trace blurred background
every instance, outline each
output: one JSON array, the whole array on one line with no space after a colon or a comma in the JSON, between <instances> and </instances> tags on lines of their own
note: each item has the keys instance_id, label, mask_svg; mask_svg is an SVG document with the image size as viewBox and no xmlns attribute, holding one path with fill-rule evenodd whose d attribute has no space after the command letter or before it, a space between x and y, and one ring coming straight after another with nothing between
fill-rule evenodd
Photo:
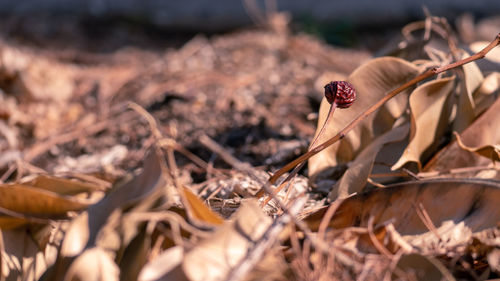
<instances>
[{"instance_id":1,"label":"blurred background","mask_svg":"<svg viewBox=\"0 0 500 281\"><path fill-rule=\"evenodd\" d=\"M440 0L434 1L390 0L380 1L360 0L356 1L344 0L315 0L311 1L291 0L222 0L214 1L192 0L183 1L167 0L77 0L70 1L60 0L26 0L20 1L0 0L0 8L3 36L12 37L21 37L25 40L31 39L36 42L37 38L66 38L78 28L95 39L112 39L116 45L141 43L157 46L163 44L175 45L184 42L194 34L199 33L211 34L231 31L246 26L264 23L269 15L278 12L285 12L291 21L291 27L296 31L303 31L317 35L332 44L348 47L361 43L376 48L386 38L375 39L360 43L362 35L398 30L406 23L425 18L423 7L427 8L432 15L445 17L452 23L464 24L481 21L482 19L496 17L496 27L500 26L500 1L494 0L471 1L467 0ZM64 40L66 44L83 42ZM146 40L154 37L154 43ZM107 47L114 47L110 42Z\"/></svg>"}]
</instances>

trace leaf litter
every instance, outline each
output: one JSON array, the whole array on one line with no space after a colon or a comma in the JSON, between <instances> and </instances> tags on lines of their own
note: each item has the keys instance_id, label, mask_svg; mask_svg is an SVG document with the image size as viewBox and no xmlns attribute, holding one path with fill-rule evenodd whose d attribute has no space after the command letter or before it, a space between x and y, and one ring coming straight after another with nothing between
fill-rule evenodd
<instances>
[{"instance_id":1,"label":"leaf litter","mask_svg":"<svg viewBox=\"0 0 500 281\"><path fill-rule=\"evenodd\" d=\"M498 34L476 34L457 28L465 44L460 44L444 19L433 17L404 27L401 42L375 57L365 51L333 48L308 35L290 33L285 14L274 14L264 27L210 37L197 35L179 48L156 51L137 48L121 49L102 56L79 51L50 54L2 40L0 52L0 224L1 280L429 280L488 279L500 276L500 214L497 207L500 201L498 119L500 67L492 49L486 58L443 73L408 88L365 119L340 141L309 159L307 171L293 178L286 188L271 196L269 203L255 195L262 188L270 194L275 186L266 182L270 173L308 150L308 143L323 125L328 109L320 90L331 80L347 80L358 91L358 101L350 108L336 112L320 141L326 140L391 91L431 67L442 66L477 51ZM484 32L487 22L476 25Z\"/></svg>"}]
</instances>

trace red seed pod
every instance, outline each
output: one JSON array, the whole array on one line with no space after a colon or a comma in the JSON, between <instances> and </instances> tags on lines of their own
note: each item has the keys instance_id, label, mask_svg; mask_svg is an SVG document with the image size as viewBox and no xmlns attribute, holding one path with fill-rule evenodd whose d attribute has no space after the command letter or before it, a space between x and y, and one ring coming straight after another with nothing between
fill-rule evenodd
<instances>
[{"instance_id":1,"label":"red seed pod","mask_svg":"<svg viewBox=\"0 0 500 281\"><path fill-rule=\"evenodd\" d=\"M356 99L356 92L353 85L345 81L335 81L328 83L325 87L325 96L328 102L331 104L335 102L336 106L340 108L349 108Z\"/></svg>"}]
</instances>

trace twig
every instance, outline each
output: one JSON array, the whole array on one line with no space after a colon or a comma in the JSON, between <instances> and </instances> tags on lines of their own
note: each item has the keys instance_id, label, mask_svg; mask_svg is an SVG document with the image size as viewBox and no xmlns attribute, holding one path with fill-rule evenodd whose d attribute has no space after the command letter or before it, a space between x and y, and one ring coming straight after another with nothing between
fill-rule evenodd
<instances>
[{"instance_id":1,"label":"twig","mask_svg":"<svg viewBox=\"0 0 500 281\"><path fill-rule=\"evenodd\" d=\"M141 106L134 102L129 102L127 107L133 110L139 114L144 118L145 118L149 125L151 131L153 135L156 139L156 141L158 141L162 138L162 134L158 128L158 124L155 118Z\"/></svg>"},{"instance_id":2,"label":"twig","mask_svg":"<svg viewBox=\"0 0 500 281\"><path fill-rule=\"evenodd\" d=\"M174 140L170 138L164 138L158 141L158 145L162 147L170 147L182 154L196 165L201 168L207 170L209 169L209 164L202 159L185 148ZM222 175L225 174L218 170L214 170L218 175Z\"/></svg>"},{"instance_id":3,"label":"twig","mask_svg":"<svg viewBox=\"0 0 500 281\"><path fill-rule=\"evenodd\" d=\"M430 69L391 91L383 98L374 104L352 121L347 126L334 136L296 159L290 162L269 178L269 183L273 184L285 173L291 169L302 163L323 150L341 139L361 122L378 109L389 100L406 89L422 81L438 74L482 58L495 47L500 44L500 32L493 41L480 51L469 57L441 67Z\"/></svg>"}]
</instances>

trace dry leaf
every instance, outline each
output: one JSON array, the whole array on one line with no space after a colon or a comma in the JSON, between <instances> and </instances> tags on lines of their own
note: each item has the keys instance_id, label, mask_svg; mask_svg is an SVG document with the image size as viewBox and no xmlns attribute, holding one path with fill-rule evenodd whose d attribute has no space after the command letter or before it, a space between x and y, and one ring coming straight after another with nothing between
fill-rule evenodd
<instances>
[{"instance_id":1,"label":"dry leaf","mask_svg":"<svg viewBox=\"0 0 500 281\"><path fill-rule=\"evenodd\" d=\"M4 184L0 186L0 227L4 229L9 228L17 227L27 223L33 220L59 219L65 217L69 211L79 211L84 209L91 203L86 200L69 197L60 195L53 192L24 185L18 184Z\"/></svg>"},{"instance_id":2,"label":"dry leaf","mask_svg":"<svg viewBox=\"0 0 500 281\"><path fill-rule=\"evenodd\" d=\"M244 201L234 216L233 221L227 222L216 230L212 236L200 242L192 249L186 253L183 262L182 267L186 275L191 281L200 280L206 281L217 280L222 280L227 277L230 271L244 259L249 249L254 246L254 242L261 238L267 229L271 224L271 219L264 214L256 201Z\"/></svg>"},{"instance_id":3,"label":"dry leaf","mask_svg":"<svg viewBox=\"0 0 500 281\"><path fill-rule=\"evenodd\" d=\"M475 113L476 111L475 106L476 108L475 102L473 98L473 94L476 89L480 86L484 79L481 71L474 61L469 63L462 66L464 78L461 82L458 88L458 92L457 113L453 125L454 131L462 132L466 128L473 122L476 117ZM465 53L461 59L469 57L469 54Z\"/></svg>"},{"instance_id":4,"label":"dry leaf","mask_svg":"<svg viewBox=\"0 0 500 281\"><path fill-rule=\"evenodd\" d=\"M67 270L67 272L63 280L66 281L72 281L76 280L81 281L119 281L120 272L118 267L115 263L105 251L99 248L92 248L85 251L79 256L75 260Z\"/></svg>"},{"instance_id":5,"label":"dry leaf","mask_svg":"<svg viewBox=\"0 0 500 281\"><path fill-rule=\"evenodd\" d=\"M70 197L61 196L53 192L48 191L18 184L5 184L0 186L0 204L1 208L37 217L60 216L65 214L70 211L80 210L88 206L88 203L83 200L77 200Z\"/></svg>"},{"instance_id":6,"label":"dry leaf","mask_svg":"<svg viewBox=\"0 0 500 281\"><path fill-rule=\"evenodd\" d=\"M143 199L163 190L160 190L165 187L166 182L163 176L159 157L155 151L151 151L145 161L144 171L138 176L124 184L115 188L100 201L89 207L87 211L72 221L62 245L60 253L64 256L73 256L77 255L87 247L95 246L97 235L113 212L121 210L119 208L129 207Z\"/></svg>"},{"instance_id":7,"label":"dry leaf","mask_svg":"<svg viewBox=\"0 0 500 281\"><path fill-rule=\"evenodd\" d=\"M401 256L398 262L397 267L407 274L406 279L409 280L445 280L452 281L456 280L453 276L440 261L435 258L421 255L419 254L410 254ZM403 276L397 276L401 278Z\"/></svg>"},{"instance_id":8,"label":"dry leaf","mask_svg":"<svg viewBox=\"0 0 500 281\"><path fill-rule=\"evenodd\" d=\"M144 267L150 257L151 251L151 235L144 230L141 230L127 246L121 255L121 259L117 261L120 268L121 281L136 281L140 273Z\"/></svg>"},{"instance_id":9,"label":"dry leaf","mask_svg":"<svg viewBox=\"0 0 500 281\"><path fill-rule=\"evenodd\" d=\"M186 187L182 186L181 195L183 198L184 206L190 218L197 223L212 225L221 225L224 221L219 215L214 212L209 208L199 199L197 195L196 195Z\"/></svg>"},{"instance_id":10,"label":"dry leaf","mask_svg":"<svg viewBox=\"0 0 500 281\"><path fill-rule=\"evenodd\" d=\"M374 59L356 69L346 80L354 86L358 94L356 102L349 109L337 109L329 123L324 135L319 141L319 144L336 134L356 117L392 90L416 76L420 72L418 67L404 60L392 57L384 57ZM370 116L352 131L342 140L319 153L309 160L309 176L313 178L323 170L341 163L345 163L351 160L379 134L391 129L395 120L402 114L407 105L407 98L411 89L401 93L387 103L377 113ZM320 109L316 134L318 134L326 118L330 105L323 97Z\"/></svg>"},{"instance_id":11,"label":"dry leaf","mask_svg":"<svg viewBox=\"0 0 500 281\"><path fill-rule=\"evenodd\" d=\"M73 195L81 193L88 193L96 191L101 191L105 189L105 186L100 186L96 184L79 181L80 180L60 178L47 175L34 175L36 176L24 179L21 183L42 189L43 189L63 195Z\"/></svg>"},{"instance_id":12,"label":"dry leaf","mask_svg":"<svg viewBox=\"0 0 500 281\"><path fill-rule=\"evenodd\" d=\"M122 184L118 184L99 202L90 206L88 210L71 221L61 246L58 258L54 264L43 276L43 280L59 280L72 277L81 278L83 273L78 270L84 263L93 263L88 259L100 260L105 268L110 270L109 274L103 275L98 272L92 272L91 278L108 278L112 280L118 279L119 269L110 255L117 255L120 249L125 249L137 234L138 222L124 219L123 212L127 210L150 208L153 204L165 190L166 182L163 175L162 160L154 148L144 160L144 169L142 173ZM131 274L138 274L138 269L135 273L131 268ZM94 269L99 269L98 265L94 265ZM103 249L109 250L106 254Z\"/></svg>"},{"instance_id":13,"label":"dry leaf","mask_svg":"<svg viewBox=\"0 0 500 281\"><path fill-rule=\"evenodd\" d=\"M38 280L47 268L47 260L42 249L40 247L36 242L33 236L33 229L21 228L6 230L2 229L1 234L4 246L1 253L1 269L2 277L8 280L20 280L33 281Z\"/></svg>"},{"instance_id":14,"label":"dry leaf","mask_svg":"<svg viewBox=\"0 0 500 281\"><path fill-rule=\"evenodd\" d=\"M416 88L410 97L411 119L410 142L398 162L393 165L392 169L395 170L400 168L409 162L416 162L420 171L420 160L425 156L424 152L428 151L437 145L437 142L444 133L449 117L449 110L447 110L446 100L453 89L454 83L454 77L450 77L428 82Z\"/></svg>"},{"instance_id":15,"label":"dry leaf","mask_svg":"<svg viewBox=\"0 0 500 281\"><path fill-rule=\"evenodd\" d=\"M471 147L480 147L498 144L500 143L500 130L497 128L500 123L500 99L497 99L495 102L485 113L478 117L474 123L461 133L461 141ZM457 142L453 142L438 153L434 157L425 167L423 171L444 171L455 168L479 166L491 163L490 160L460 148ZM466 174L462 174L462 176L469 176Z\"/></svg>"},{"instance_id":16,"label":"dry leaf","mask_svg":"<svg viewBox=\"0 0 500 281\"><path fill-rule=\"evenodd\" d=\"M221 226L209 237L196 244L193 248L186 252L182 247L178 246L169 249L152 261L145 265L139 276L139 280L143 281L162 280L202 280L206 281L215 280L221 280L227 277L228 273L245 258L246 253L254 244L254 242L261 238L265 231L271 225L271 219L264 214L256 201L250 200L243 202L241 206L234 215L232 221L227 221Z\"/></svg>"},{"instance_id":17,"label":"dry leaf","mask_svg":"<svg viewBox=\"0 0 500 281\"><path fill-rule=\"evenodd\" d=\"M186 276L182 270L181 264L183 259L184 249L180 246L176 246L171 248L170 248L144 266L138 277L138 281L176 281L189 280Z\"/></svg>"},{"instance_id":18,"label":"dry leaf","mask_svg":"<svg viewBox=\"0 0 500 281\"><path fill-rule=\"evenodd\" d=\"M493 161L500 161L500 145L487 145L479 147L470 147L463 143L459 135L455 132L455 137L456 135L458 145L463 149L477 154L487 158Z\"/></svg>"},{"instance_id":19,"label":"dry leaf","mask_svg":"<svg viewBox=\"0 0 500 281\"><path fill-rule=\"evenodd\" d=\"M341 229L351 227L367 227L372 217L375 230L391 223L405 241L421 252L432 254L442 254L448 250L447 246L454 246L469 240L471 234L495 228L500 220L500 210L497 205L500 200L500 182L492 180L470 179L439 179L404 183L394 185L381 189L347 198L341 203L329 224L330 229ZM310 226L312 230L317 230L318 223L326 212L326 207L305 219ZM430 224L436 227L435 232L431 232L429 226L421 216L422 212L428 213ZM381 239L387 248L391 248L387 239ZM372 251L378 252L377 248L371 247ZM363 248L367 250L371 248Z\"/></svg>"},{"instance_id":20,"label":"dry leaf","mask_svg":"<svg viewBox=\"0 0 500 281\"><path fill-rule=\"evenodd\" d=\"M496 99L497 99L499 95L500 83L500 72L493 72L486 77L478 88L474 93L474 100L476 104L475 115L478 116L493 104Z\"/></svg>"},{"instance_id":21,"label":"dry leaf","mask_svg":"<svg viewBox=\"0 0 500 281\"><path fill-rule=\"evenodd\" d=\"M500 273L500 249L497 248L493 250L489 253L487 257L488 263L493 270L498 273Z\"/></svg>"},{"instance_id":22,"label":"dry leaf","mask_svg":"<svg viewBox=\"0 0 500 281\"><path fill-rule=\"evenodd\" d=\"M407 136L409 128L409 124L405 124L390 131L378 137L359 154L351 164L342 177L332 189L329 195L330 200L334 200L338 197L342 198L354 193L362 191L366 184L367 179L372 169L374 161L379 151L385 144L398 141L403 139Z\"/></svg>"},{"instance_id":23,"label":"dry leaf","mask_svg":"<svg viewBox=\"0 0 500 281\"><path fill-rule=\"evenodd\" d=\"M121 277L121 281L133 281L137 280L139 273L151 257L152 233L159 225L164 226L154 217L158 215L161 216L171 212L172 208L168 210L161 211L157 209L157 203L161 197L159 196L151 196L144 199L132 208L123 213L117 211L111 215L106 224L101 230L98 238L97 245L107 250L111 250L118 254L115 260L120 267ZM170 224L170 228L172 232L179 231L178 236L182 235L181 230L171 226L176 219L172 218L166 221ZM178 216L178 220L183 220L182 222L176 221L173 224L185 222L183 217ZM149 215L144 214L149 211ZM138 220L138 216L143 217ZM166 236L166 240L171 239ZM153 208L157 211L152 212ZM164 243L162 248L166 247Z\"/></svg>"}]
</instances>

